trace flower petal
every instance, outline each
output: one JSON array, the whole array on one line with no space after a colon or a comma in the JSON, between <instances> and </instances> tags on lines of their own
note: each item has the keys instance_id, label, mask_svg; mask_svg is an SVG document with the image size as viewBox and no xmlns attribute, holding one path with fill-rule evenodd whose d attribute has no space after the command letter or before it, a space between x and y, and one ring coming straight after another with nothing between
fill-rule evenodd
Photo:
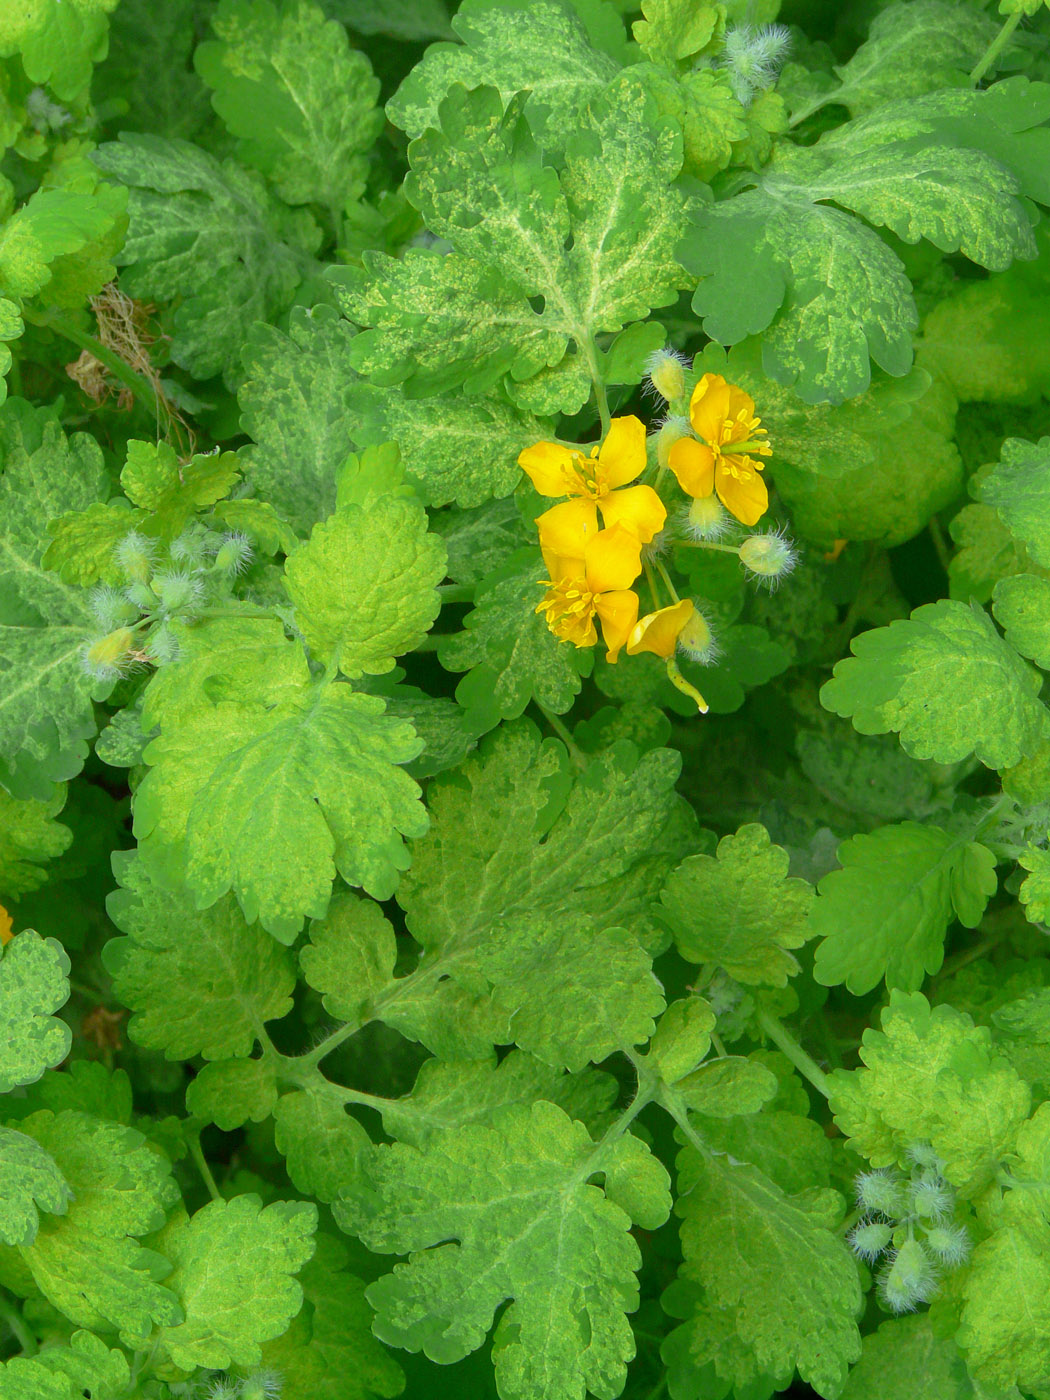
<instances>
[{"instance_id":1,"label":"flower petal","mask_svg":"<svg viewBox=\"0 0 1050 1400\"><path fill-rule=\"evenodd\" d=\"M760 421L755 418L755 404L753 398L738 386L730 385L729 390L727 410L727 417L736 422L741 422L745 424L749 435L753 426L757 426Z\"/></svg>"},{"instance_id":2,"label":"flower petal","mask_svg":"<svg viewBox=\"0 0 1050 1400\"><path fill-rule=\"evenodd\" d=\"M549 497L561 497L570 493L576 472L573 463L573 454L571 450L559 444L548 442L539 442L523 450L518 456L518 464L530 477L536 489L541 495Z\"/></svg>"},{"instance_id":3,"label":"flower petal","mask_svg":"<svg viewBox=\"0 0 1050 1400\"><path fill-rule=\"evenodd\" d=\"M679 634L695 612L694 604L688 599L684 599L673 605L648 614L639 620L632 630L627 642L628 655L635 655L642 652L651 652L665 659L674 655Z\"/></svg>"},{"instance_id":4,"label":"flower petal","mask_svg":"<svg viewBox=\"0 0 1050 1400\"><path fill-rule=\"evenodd\" d=\"M694 388L690 401L690 421L697 434L713 445L721 444L722 427L729 413L732 390L725 378L716 374L704 374Z\"/></svg>"},{"instance_id":5,"label":"flower petal","mask_svg":"<svg viewBox=\"0 0 1050 1400\"><path fill-rule=\"evenodd\" d=\"M715 459L711 449L690 437L684 437L675 442L670 449L668 464L683 491L694 497L704 497L710 495L714 488L714 475Z\"/></svg>"},{"instance_id":6,"label":"flower petal","mask_svg":"<svg viewBox=\"0 0 1050 1400\"><path fill-rule=\"evenodd\" d=\"M654 489L646 485L640 485L608 493L598 501L606 528L619 524L630 530L643 544L649 543L662 528L666 520L666 508Z\"/></svg>"},{"instance_id":7,"label":"flower petal","mask_svg":"<svg viewBox=\"0 0 1050 1400\"><path fill-rule=\"evenodd\" d=\"M641 541L623 526L619 525L600 531L588 541L585 554L587 588L594 594L629 588L641 571Z\"/></svg>"},{"instance_id":8,"label":"flower petal","mask_svg":"<svg viewBox=\"0 0 1050 1400\"><path fill-rule=\"evenodd\" d=\"M595 610L601 621L603 635L607 649L606 660L615 663L636 622L639 604L638 595L631 590L618 590L605 593L595 601Z\"/></svg>"},{"instance_id":9,"label":"flower petal","mask_svg":"<svg viewBox=\"0 0 1050 1400\"><path fill-rule=\"evenodd\" d=\"M716 477L715 488L718 496L729 511L742 523L747 526L755 525L768 508L768 494L765 483L751 459L738 457L731 460L733 465L723 461L719 466Z\"/></svg>"},{"instance_id":10,"label":"flower petal","mask_svg":"<svg viewBox=\"0 0 1050 1400\"><path fill-rule=\"evenodd\" d=\"M559 571L552 561L556 557L566 557L580 562L584 559L587 542L598 533L598 515L594 502L584 498L574 498L558 504L536 518L540 546L552 578L565 576L565 570ZM582 563L574 572L582 577L583 571Z\"/></svg>"},{"instance_id":11,"label":"flower petal","mask_svg":"<svg viewBox=\"0 0 1050 1400\"><path fill-rule=\"evenodd\" d=\"M596 474L602 485L609 489L620 487L634 480L646 467L646 432L644 424L636 416L626 416L613 419L608 433L598 453L599 470Z\"/></svg>"}]
</instances>

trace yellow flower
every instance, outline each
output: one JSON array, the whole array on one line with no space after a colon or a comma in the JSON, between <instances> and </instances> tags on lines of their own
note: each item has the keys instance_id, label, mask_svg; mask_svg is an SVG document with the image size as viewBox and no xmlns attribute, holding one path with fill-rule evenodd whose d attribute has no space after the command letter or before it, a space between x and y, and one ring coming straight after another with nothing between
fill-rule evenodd
<instances>
[{"instance_id":1,"label":"yellow flower","mask_svg":"<svg viewBox=\"0 0 1050 1400\"><path fill-rule=\"evenodd\" d=\"M0 946L2 946L10 941L13 935L13 925L11 917L4 907L0 904Z\"/></svg>"},{"instance_id":2,"label":"yellow flower","mask_svg":"<svg viewBox=\"0 0 1050 1400\"><path fill-rule=\"evenodd\" d=\"M627 653L632 656L643 652L650 652L665 659L674 656L680 633L694 615L695 607L691 600L683 599L672 605L647 614L636 623L629 636L626 647Z\"/></svg>"},{"instance_id":3,"label":"yellow flower","mask_svg":"<svg viewBox=\"0 0 1050 1400\"><path fill-rule=\"evenodd\" d=\"M764 465L747 454L770 455L772 446L764 440L767 432L754 415L754 401L742 389L730 384L720 375L705 374L696 385L690 400L690 423L701 441L681 437L670 449L669 466L684 491L692 497L708 497L714 492L730 512L745 525L753 526L768 508L768 493L760 474Z\"/></svg>"},{"instance_id":4,"label":"yellow flower","mask_svg":"<svg viewBox=\"0 0 1050 1400\"><path fill-rule=\"evenodd\" d=\"M631 587L641 571L640 541L620 523L606 530L595 531L586 537L561 535L557 542L579 551L574 553L555 553L550 536L543 550L550 577L544 581L548 591L534 611L544 614L550 631L561 640L571 641L576 647L593 646L597 641L596 617L600 621L609 662L615 662L638 617L638 597Z\"/></svg>"},{"instance_id":5,"label":"yellow flower","mask_svg":"<svg viewBox=\"0 0 1050 1400\"><path fill-rule=\"evenodd\" d=\"M590 454L552 442L539 442L521 452L517 461L542 496L571 498L545 514L545 519L560 511L568 529L585 523L596 505L607 527L622 524L644 544L650 542L666 521L666 510L657 493L648 485L628 486L646 467L645 427L636 416L613 419L604 443L592 447Z\"/></svg>"}]
</instances>

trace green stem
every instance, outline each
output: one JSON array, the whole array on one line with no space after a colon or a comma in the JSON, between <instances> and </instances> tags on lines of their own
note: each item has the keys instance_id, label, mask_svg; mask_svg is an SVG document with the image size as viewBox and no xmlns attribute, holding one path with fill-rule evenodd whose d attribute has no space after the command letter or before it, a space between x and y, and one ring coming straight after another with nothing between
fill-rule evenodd
<instances>
[{"instance_id":1,"label":"green stem","mask_svg":"<svg viewBox=\"0 0 1050 1400\"><path fill-rule=\"evenodd\" d=\"M224 1200L218 1188L208 1164L204 1157L200 1142L199 1129L190 1131L189 1138L189 1149L213 1202Z\"/></svg>"},{"instance_id":2,"label":"green stem","mask_svg":"<svg viewBox=\"0 0 1050 1400\"><path fill-rule=\"evenodd\" d=\"M601 424L601 434L603 441L611 426L611 418L606 387L600 371L597 348L592 338L581 335L577 342L584 346L589 370L593 386Z\"/></svg>"},{"instance_id":3,"label":"green stem","mask_svg":"<svg viewBox=\"0 0 1050 1400\"><path fill-rule=\"evenodd\" d=\"M439 585L437 590L442 604L450 603L473 602L475 594L475 589L474 585L447 584L449 585Z\"/></svg>"},{"instance_id":4,"label":"green stem","mask_svg":"<svg viewBox=\"0 0 1050 1400\"><path fill-rule=\"evenodd\" d=\"M680 600L679 596L669 575L664 565L658 560L654 560L658 572L669 592L673 603L677 604Z\"/></svg>"},{"instance_id":5,"label":"green stem","mask_svg":"<svg viewBox=\"0 0 1050 1400\"><path fill-rule=\"evenodd\" d=\"M758 1024L766 1035L825 1099L829 1097L827 1077L816 1063L790 1034L779 1020L766 1011L760 1010L757 1015Z\"/></svg>"},{"instance_id":6,"label":"green stem","mask_svg":"<svg viewBox=\"0 0 1050 1400\"><path fill-rule=\"evenodd\" d=\"M39 314L23 309L23 318L39 327L49 329L91 354L113 374L143 405L150 412L158 426L167 416L161 406L153 387L146 378L138 374L117 355L89 334L80 330L76 325L53 312Z\"/></svg>"},{"instance_id":7,"label":"green stem","mask_svg":"<svg viewBox=\"0 0 1050 1400\"><path fill-rule=\"evenodd\" d=\"M727 1058L727 1052L723 1042L716 1032L712 1031L710 1034L711 1042L719 1058Z\"/></svg>"},{"instance_id":8,"label":"green stem","mask_svg":"<svg viewBox=\"0 0 1050 1400\"><path fill-rule=\"evenodd\" d=\"M660 596L650 563L643 558L643 568L650 593L654 611L658 611L661 606Z\"/></svg>"},{"instance_id":9,"label":"green stem","mask_svg":"<svg viewBox=\"0 0 1050 1400\"><path fill-rule=\"evenodd\" d=\"M363 1023L348 1022L333 1032L311 1051L304 1055L295 1058L292 1063L304 1070L316 1068L321 1061L360 1030Z\"/></svg>"},{"instance_id":10,"label":"green stem","mask_svg":"<svg viewBox=\"0 0 1050 1400\"><path fill-rule=\"evenodd\" d=\"M952 555L951 550L945 538L943 529L937 516L932 516L928 523L929 532L941 565L945 572L948 573Z\"/></svg>"},{"instance_id":11,"label":"green stem","mask_svg":"<svg viewBox=\"0 0 1050 1400\"><path fill-rule=\"evenodd\" d=\"M583 769L587 766L587 758L579 748L566 724L562 721L560 717L538 701L534 700L536 707L544 717L547 723L566 747L573 762L578 768Z\"/></svg>"},{"instance_id":12,"label":"green stem","mask_svg":"<svg viewBox=\"0 0 1050 1400\"><path fill-rule=\"evenodd\" d=\"M999 32L989 45L984 54L970 74L970 84L976 86L995 62L1012 37L1022 18L1022 13L1019 11L1007 17Z\"/></svg>"},{"instance_id":13,"label":"green stem","mask_svg":"<svg viewBox=\"0 0 1050 1400\"><path fill-rule=\"evenodd\" d=\"M645 1400L659 1400L666 1394L668 1386L668 1381L665 1375L649 1393Z\"/></svg>"},{"instance_id":14,"label":"green stem","mask_svg":"<svg viewBox=\"0 0 1050 1400\"><path fill-rule=\"evenodd\" d=\"M792 130L808 117L829 103L837 99L838 95L837 90L822 95L796 113L790 120L788 124L788 130Z\"/></svg>"},{"instance_id":15,"label":"green stem","mask_svg":"<svg viewBox=\"0 0 1050 1400\"><path fill-rule=\"evenodd\" d=\"M6 1299L0 1297L0 1321L7 1325L19 1346L24 1357L32 1357L38 1352L37 1339L27 1325L19 1310Z\"/></svg>"},{"instance_id":16,"label":"green stem","mask_svg":"<svg viewBox=\"0 0 1050 1400\"><path fill-rule=\"evenodd\" d=\"M739 556L739 546L722 544L710 541L697 541L681 539L676 539L672 542L674 547L696 548L717 551Z\"/></svg>"}]
</instances>

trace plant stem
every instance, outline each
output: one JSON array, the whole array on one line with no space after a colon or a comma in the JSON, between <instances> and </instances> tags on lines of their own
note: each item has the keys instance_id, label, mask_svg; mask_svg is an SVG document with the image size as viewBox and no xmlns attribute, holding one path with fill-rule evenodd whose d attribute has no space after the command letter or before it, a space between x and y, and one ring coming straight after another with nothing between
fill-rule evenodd
<instances>
[{"instance_id":1,"label":"plant stem","mask_svg":"<svg viewBox=\"0 0 1050 1400\"><path fill-rule=\"evenodd\" d=\"M565 745L574 764L581 769L587 767L587 759L576 743L570 731L561 718L538 701L534 700L535 705L558 737Z\"/></svg>"},{"instance_id":2,"label":"plant stem","mask_svg":"<svg viewBox=\"0 0 1050 1400\"><path fill-rule=\"evenodd\" d=\"M1010 40L1022 17L1019 11L1006 18L999 32L989 45L984 54L970 74L970 84L976 86L995 62Z\"/></svg>"},{"instance_id":3,"label":"plant stem","mask_svg":"<svg viewBox=\"0 0 1050 1400\"><path fill-rule=\"evenodd\" d=\"M447 584L449 585L439 585L437 590L442 604L448 603L473 602L475 594L474 585Z\"/></svg>"},{"instance_id":4,"label":"plant stem","mask_svg":"<svg viewBox=\"0 0 1050 1400\"><path fill-rule=\"evenodd\" d=\"M190 1152L199 1170L206 1187L213 1201L220 1201L224 1199L219 1190L209 1166L203 1154L200 1142L199 1129L190 1132L189 1141Z\"/></svg>"},{"instance_id":5,"label":"plant stem","mask_svg":"<svg viewBox=\"0 0 1050 1400\"><path fill-rule=\"evenodd\" d=\"M779 1020L766 1011L760 1010L757 1015L758 1023L766 1035L825 1099L829 1096L827 1077L816 1063L790 1034Z\"/></svg>"},{"instance_id":6,"label":"plant stem","mask_svg":"<svg viewBox=\"0 0 1050 1400\"><path fill-rule=\"evenodd\" d=\"M611 425L611 418L606 387L600 371L597 348L592 337L580 336L578 341L585 349L588 366L592 381L601 424L601 435L603 440L608 433Z\"/></svg>"},{"instance_id":7,"label":"plant stem","mask_svg":"<svg viewBox=\"0 0 1050 1400\"><path fill-rule=\"evenodd\" d=\"M937 515L931 517L928 524L929 532L941 565L945 572L948 572L951 559L951 550L945 538L943 529Z\"/></svg>"},{"instance_id":8,"label":"plant stem","mask_svg":"<svg viewBox=\"0 0 1050 1400\"><path fill-rule=\"evenodd\" d=\"M63 317L51 312L42 315L23 309L23 318L39 327L49 329L91 354L113 374L142 404L150 413L158 426L167 415L163 411L152 384L143 376L137 373L118 356L99 341Z\"/></svg>"},{"instance_id":9,"label":"plant stem","mask_svg":"<svg viewBox=\"0 0 1050 1400\"><path fill-rule=\"evenodd\" d=\"M673 603L677 604L680 600L673 583L664 565L658 559L654 561L658 572L669 592Z\"/></svg>"},{"instance_id":10,"label":"plant stem","mask_svg":"<svg viewBox=\"0 0 1050 1400\"><path fill-rule=\"evenodd\" d=\"M330 1034L313 1050L302 1056L296 1057L294 1062L304 1069L316 1068L322 1059L333 1052L343 1043L349 1039L361 1029L361 1023L348 1022Z\"/></svg>"},{"instance_id":11,"label":"plant stem","mask_svg":"<svg viewBox=\"0 0 1050 1400\"><path fill-rule=\"evenodd\" d=\"M19 1310L6 1299L0 1297L0 1321L7 1325L18 1344L24 1357L33 1357L37 1352L38 1348L36 1338L27 1325Z\"/></svg>"},{"instance_id":12,"label":"plant stem","mask_svg":"<svg viewBox=\"0 0 1050 1400\"><path fill-rule=\"evenodd\" d=\"M677 539L672 542L674 547L681 547L705 549L739 556L739 546L729 545L708 541L697 541L681 539Z\"/></svg>"},{"instance_id":13,"label":"plant stem","mask_svg":"<svg viewBox=\"0 0 1050 1400\"><path fill-rule=\"evenodd\" d=\"M649 1393L645 1400L661 1400L667 1391L668 1383L666 1376L656 1384L656 1385Z\"/></svg>"}]
</instances>

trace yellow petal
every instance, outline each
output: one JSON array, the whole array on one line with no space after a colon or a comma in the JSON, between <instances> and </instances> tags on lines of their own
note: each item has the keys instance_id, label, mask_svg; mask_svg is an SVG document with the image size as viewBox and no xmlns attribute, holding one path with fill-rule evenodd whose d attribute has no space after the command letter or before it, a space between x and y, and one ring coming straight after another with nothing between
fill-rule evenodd
<instances>
[{"instance_id":1,"label":"yellow petal","mask_svg":"<svg viewBox=\"0 0 1050 1400\"><path fill-rule=\"evenodd\" d=\"M694 388L690 401L690 421L697 434L713 445L721 444L722 427L729 413L732 388L722 376L714 374L704 374Z\"/></svg>"},{"instance_id":2,"label":"yellow petal","mask_svg":"<svg viewBox=\"0 0 1050 1400\"><path fill-rule=\"evenodd\" d=\"M629 588L641 571L641 544L637 537L621 525L600 531L587 543L585 555L587 589L594 594Z\"/></svg>"},{"instance_id":3,"label":"yellow petal","mask_svg":"<svg viewBox=\"0 0 1050 1400\"><path fill-rule=\"evenodd\" d=\"M549 556L566 556L580 561L584 558L587 541L599 532L597 510L593 501L578 497L558 504L536 518L540 545L546 561ZM548 562L551 578L564 576L555 571ZM578 572L582 576L583 571L581 567Z\"/></svg>"},{"instance_id":4,"label":"yellow petal","mask_svg":"<svg viewBox=\"0 0 1050 1400\"><path fill-rule=\"evenodd\" d=\"M595 609L601 621L603 637L607 648L606 660L615 663L636 622L639 603L637 595L632 590L617 590L604 593L595 603Z\"/></svg>"},{"instance_id":5,"label":"yellow petal","mask_svg":"<svg viewBox=\"0 0 1050 1400\"><path fill-rule=\"evenodd\" d=\"M714 455L708 447L692 438L680 438L670 449L668 464L685 493L694 497L702 497L710 495L714 489Z\"/></svg>"},{"instance_id":6,"label":"yellow petal","mask_svg":"<svg viewBox=\"0 0 1050 1400\"><path fill-rule=\"evenodd\" d=\"M764 482L751 459L738 457L728 462L724 461L719 464L715 484L716 493L728 510L744 525L753 526L768 509L768 493Z\"/></svg>"},{"instance_id":7,"label":"yellow petal","mask_svg":"<svg viewBox=\"0 0 1050 1400\"><path fill-rule=\"evenodd\" d=\"M755 418L755 404L753 398L742 389L734 385L730 385L727 410L727 417L734 421L746 424L749 436L753 427L757 427L761 421Z\"/></svg>"},{"instance_id":8,"label":"yellow petal","mask_svg":"<svg viewBox=\"0 0 1050 1400\"><path fill-rule=\"evenodd\" d=\"M646 485L639 485L609 493L598 501L606 528L619 524L630 530L643 544L649 543L662 528L666 519L666 508L654 489Z\"/></svg>"},{"instance_id":9,"label":"yellow petal","mask_svg":"<svg viewBox=\"0 0 1050 1400\"><path fill-rule=\"evenodd\" d=\"M643 652L651 652L665 659L674 655L680 632L696 611L690 599L684 599L673 605L648 614L639 620L632 630L627 642L627 651L630 656Z\"/></svg>"},{"instance_id":10,"label":"yellow petal","mask_svg":"<svg viewBox=\"0 0 1050 1400\"><path fill-rule=\"evenodd\" d=\"M6 909L0 904L0 946L2 946L11 940L13 927L12 920Z\"/></svg>"},{"instance_id":11,"label":"yellow petal","mask_svg":"<svg viewBox=\"0 0 1050 1400\"><path fill-rule=\"evenodd\" d=\"M540 495L550 497L561 497L571 493L576 475L572 451L558 443L540 442L523 450L518 456L518 464L529 476Z\"/></svg>"},{"instance_id":12,"label":"yellow petal","mask_svg":"<svg viewBox=\"0 0 1050 1400\"><path fill-rule=\"evenodd\" d=\"M600 449L598 456L599 469L596 474L601 484L607 489L615 489L633 481L646 467L646 432L644 424L634 415L613 419L608 433Z\"/></svg>"}]
</instances>

